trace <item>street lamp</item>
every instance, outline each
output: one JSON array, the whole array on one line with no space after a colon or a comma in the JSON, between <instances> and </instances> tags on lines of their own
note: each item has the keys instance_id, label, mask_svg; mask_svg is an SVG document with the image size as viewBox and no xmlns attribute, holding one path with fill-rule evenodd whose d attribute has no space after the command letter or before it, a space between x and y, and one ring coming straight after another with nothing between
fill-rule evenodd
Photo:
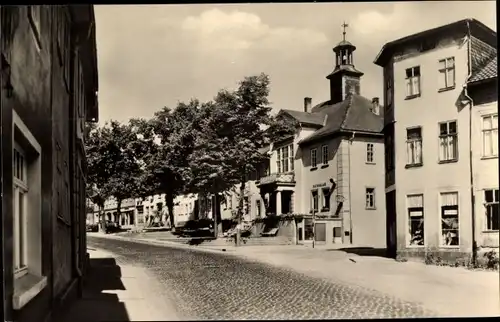
<instances>
[{"instance_id":1,"label":"street lamp","mask_svg":"<svg viewBox=\"0 0 500 322\"><path fill-rule=\"evenodd\" d=\"M316 211L313 203L313 211L312 215L313 223L313 235L312 248L315 248L316 229ZM336 183L333 178L330 178L329 180L331 184L330 188L328 192L327 198L330 198L331 195L335 189L337 184ZM319 204L319 199L318 202Z\"/></svg>"}]
</instances>

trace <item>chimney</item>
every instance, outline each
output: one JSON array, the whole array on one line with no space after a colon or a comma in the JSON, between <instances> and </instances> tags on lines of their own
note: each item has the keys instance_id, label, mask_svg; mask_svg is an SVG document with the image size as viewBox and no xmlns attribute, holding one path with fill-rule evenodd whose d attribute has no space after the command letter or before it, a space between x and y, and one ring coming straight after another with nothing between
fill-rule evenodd
<instances>
[{"instance_id":1,"label":"chimney","mask_svg":"<svg viewBox=\"0 0 500 322\"><path fill-rule=\"evenodd\" d=\"M308 97L305 97L304 100L304 112L310 112L312 102L312 98Z\"/></svg>"},{"instance_id":2,"label":"chimney","mask_svg":"<svg viewBox=\"0 0 500 322\"><path fill-rule=\"evenodd\" d=\"M379 110L380 108L379 103L379 99L378 97L374 97L372 100L372 106L371 110L375 115L379 115Z\"/></svg>"}]
</instances>

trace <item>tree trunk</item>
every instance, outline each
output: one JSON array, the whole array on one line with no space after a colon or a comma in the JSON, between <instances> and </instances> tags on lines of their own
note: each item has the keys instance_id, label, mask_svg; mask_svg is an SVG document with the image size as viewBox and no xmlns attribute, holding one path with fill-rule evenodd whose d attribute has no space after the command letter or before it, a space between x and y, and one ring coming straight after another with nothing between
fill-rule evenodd
<instances>
[{"instance_id":1,"label":"tree trunk","mask_svg":"<svg viewBox=\"0 0 500 322\"><path fill-rule=\"evenodd\" d=\"M170 222L171 228L173 230L175 229L174 214L174 199L172 194L171 193L167 193L165 196L166 205L168 209L168 214Z\"/></svg>"},{"instance_id":2,"label":"tree trunk","mask_svg":"<svg viewBox=\"0 0 500 322\"><path fill-rule=\"evenodd\" d=\"M216 238L218 237L219 227L222 223L221 218L220 203L221 199L220 195L217 193L213 195L212 200L213 198L212 207L212 211L214 223L214 237Z\"/></svg>"},{"instance_id":3,"label":"tree trunk","mask_svg":"<svg viewBox=\"0 0 500 322\"><path fill-rule=\"evenodd\" d=\"M239 194L239 202L237 216L237 227L236 242L236 246L240 246L241 244L241 228L243 212L244 199L245 183L245 179L244 170L243 173L240 185Z\"/></svg>"},{"instance_id":4,"label":"tree trunk","mask_svg":"<svg viewBox=\"0 0 500 322\"><path fill-rule=\"evenodd\" d=\"M100 232L104 232L105 230L104 206L102 205L98 205L99 211L99 230Z\"/></svg>"},{"instance_id":5,"label":"tree trunk","mask_svg":"<svg viewBox=\"0 0 500 322\"><path fill-rule=\"evenodd\" d=\"M121 205L122 201L121 199L117 199L117 212L116 217L118 225L122 226L121 225Z\"/></svg>"}]
</instances>

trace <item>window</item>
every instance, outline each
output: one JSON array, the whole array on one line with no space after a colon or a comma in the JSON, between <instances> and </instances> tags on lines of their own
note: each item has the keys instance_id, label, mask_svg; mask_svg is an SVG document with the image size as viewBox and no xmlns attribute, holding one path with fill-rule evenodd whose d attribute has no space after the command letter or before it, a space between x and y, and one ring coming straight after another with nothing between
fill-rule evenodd
<instances>
[{"instance_id":1,"label":"window","mask_svg":"<svg viewBox=\"0 0 500 322\"><path fill-rule=\"evenodd\" d=\"M13 269L14 285L13 308L17 310L23 307L47 285L47 278L42 275L41 261L42 257L41 240L41 223L42 219L41 208L41 147L29 130L16 113L13 111L14 138L13 143L13 187L12 206L13 252Z\"/></svg>"},{"instance_id":2,"label":"window","mask_svg":"<svg viewBox=\"0 0 500 322\"><path fill-rule=\"evenodd\" d=\"M407 129L407 165L422 165L422 142L421 127Z\"/></svg>"},{"instance_id":3,"label":"window","mask_svg":"<svg viewBox=\"0 0 500 322\"><path fill-rule=\"evenodd\" d=\"M493 115L483 116L483 127L482 131L483 141L483 156L486 157L494 156L498 156L498 113Z\"/></svg>"},{"instance_id":4,"label":"window","mask_svg":"<svg viewBox=\"0 0 500 322\"><path fill-rule=\"evenodd\" d=\"M458 196L458 192L450 192L448 193L441 193L441 232L442 238L441 242L443 246L459 246L459 217Z\"/></svg>"},{"instance_id":5,"label":"window","mask_svg":"<svg viewBox=\"0 0 500 322\"><path fill-rule=\"evenodd\" d=\"M310 218L306 218L304 221L304 240L309 241L309 240L313 240L314 236L313 220Z\"/></svg>"},{"instance_id":6,"label":"window","mask_svg":"<svg viewBox=\"0 0 500 322\"><path fill-rule=\"evenodd\" d=\"M444 122L439 124L440 132L439 141L440 139L440 161L453 161L458 159L458 148L457 139L458 141L457 132L457 121L451 121L449 122Z\"/></svg>"},{"instance_id":7,"label":"window","mask_svg":"<svg viewBox=\"0 0 500 322\"><path fill-rule=\"evenodd\" d=\"M324 188L322 189L323 199L323 204L322 211L329 211L330 209L330 193L329 188Z\"/></svg>"},{"instance_id":8,"label":"window","mask_svg":"<svg viewBox=\"0 0 500 322\"><path fill-rule=\"evenodd\" d=\"M406 95L408 98L413 97L420 95L420 68L421 67L418 66L407 69L406 70Z\"/></svg>"},{"instance_id":9,"label":"window","mask_svg":"<svg viewBox=\"0 0 500 322\"><path fill-rule=\"evenodd\" d=\"M424 217L423 194L417 195L407 195L408 220L409 236L410 237L409 244L411 246L424 246Z\"/></svg>"},{"instance_id":10,"label":"window","mask_svg":"<svg viewBox=\"0 0 500 322\"><path fill-rule=\"evenodd\" d=\"M311 193L312 200L311 201L312 210L315 212L318 212L319 204L319 199L318 192L317 190L313 190Z\"/></svg>"},{"instance_id":11,"label":"window","mask_svg":"<svg viewBox=\"0 0 500 322\"><path fill-rule=\"evenodd\" d=\"M484 193L485 203L484 203L486 210L486 229L489 231L495 230L499 230L499 202L500 198L498 189L491 189L489 190L485 190Z\"/></svg>"},{"instance_id":12,"label":"window","mask_svg":"<svg viewBox=\"0 0 500 322\"><path fill-rule=\"evenodd\" d=\"M279 173L283 173L291 171L293 171L293 146L291 145L286 145L288 146L281 147L277 149L277 172Z\"/></svg>"},{"instance_id":13,"label":"window","mask_svg":"<svg viewBox=\"0 0 500 322\"><path fill-rule=\"evenodd\" d=\"M374 163L374 145L372 143L368 143L367 146L366 162L369 163Z\"/></svg>"},{"instance_id":14,"label":"window","mask_svg":"<svg viewBox=\"0 0 500 322\"><path fill-rule=\"evenodd\" d=\"M244 206L243 204L244 210L244 214L247 215L250 213L250 206L249 199L246 195L244 198Z\"/></svg>"},{"instance_id":15,"label":"window","mask_svg":"<svg viewBox=\"0 0 500 322\"><path fill-rule=\"evenodd\" d=\"M322 148L322 164L326 165L327 163L328 165L328 145L323 145Z\"/></svg>"},{"instance_id":16,"label":"window","mask_svg":"<svg viewBox=\"0 0 500 322\"><path fill-rule=\"evenodd\" d=\"M375 189L373 188L366 188L366 209L375 209Z\"/></svg>"},{"instance_id":17,"label":"window","mask_svg":"<svg viewBox=\"0 0 500 322\"><path fill-rule=\"evenodd\" d=\"M440 89L444 89L451 88L455 86L455 64L454 57L450 57L445 59L439 60L439 71L440 75L439 77L440 85Z\"/></svg>"},{"instance_id":18,"label":"window","mask_svg":"<svg viewBox=\"0 0 500 322\"><path fill-rule=\"evenodd\" d=\"M393 135L393 131L391 131L384 136L384 140L385 160L385 167L387 171L388 172L394 169L394 155L393 150L394 152Z\"/></svg>"},{"instance_id":19,"label":"window","mask_svg":"<svg viewBox=\"0 0 500 322\"><path fill-rule=\"evenodd\" d=\"M24 151L21 149L19 145L15 144L14 153L14 202L13 206L14 214L14 229L13 233L14 239L14 271L15 277L19 277L27 273L27 222L28 216L26 204L26 199L28 192L28 187L26 163L26 159Z\"/></svg>"},{"instance_id":20,"label":"window","mask_svg":"<svg viewBox=\"0 0 500 322\"><path fill-rule=\"evenodd\" d=\"M261 203L261 201L260 200L256 200L256 212L257 212L256 214L259 219L261 216L262 211L261 206L262 208Z\"/></svg>"},{"instance_id":21,"label":"window","mask_svg":"<svg viewBox=\"0 0 500 322\"><path fill-rule=\"evenodd\" d=\"M157 203L157 209L160 213L161 212L163 208L163 204L160 202L161 203Z\"/></svg>"},{"instance_id":22,"label":"window","mask_svg":"<svg viewBox=\"0 0 500 322\"><path fill-rule=\"evenodd\" d=\"M313 149L311 149L311 164L312 168L316 168L317 166L317 149L315 148Z\"/></svg>"}]
</instances>

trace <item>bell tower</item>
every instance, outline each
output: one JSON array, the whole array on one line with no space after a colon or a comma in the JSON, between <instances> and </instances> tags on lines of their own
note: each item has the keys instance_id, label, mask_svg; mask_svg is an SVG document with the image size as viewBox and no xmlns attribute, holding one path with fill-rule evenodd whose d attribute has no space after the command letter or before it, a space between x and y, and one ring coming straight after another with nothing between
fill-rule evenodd
<instances>
[{"instance_id":1,"label":"bell tower","mask_svg":"<svg viewBox=\"0 0 500 322\"><path fill-rule=\"evenodd\" d=\"M349 94L355 94L360 95L360 79L363 74L354 67L354 53L356 47L346 40L346 29L349 25L344 22L342 25L343 29L343 39L333 49L335 56L335 70L326 77L330 82L330 100L333 105L346 99Z\"/></svg>"}]
</instances>

